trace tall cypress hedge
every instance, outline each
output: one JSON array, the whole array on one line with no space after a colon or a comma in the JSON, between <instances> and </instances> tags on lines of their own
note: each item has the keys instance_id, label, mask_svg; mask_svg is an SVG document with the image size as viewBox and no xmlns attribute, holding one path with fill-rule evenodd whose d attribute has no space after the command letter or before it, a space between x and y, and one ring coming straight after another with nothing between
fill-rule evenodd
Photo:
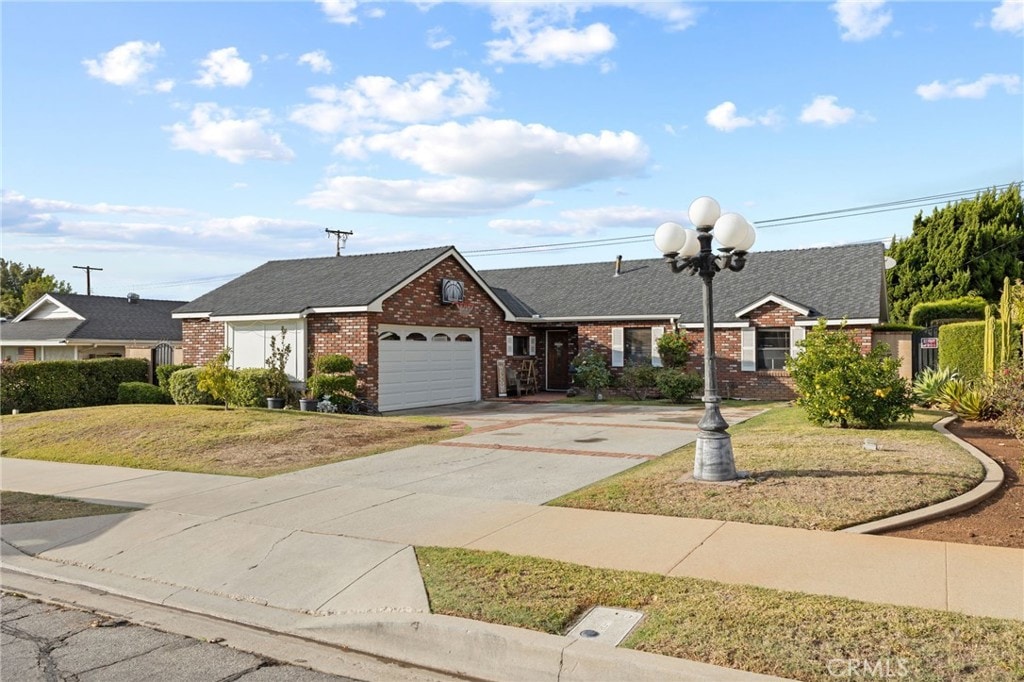
<instances>
[{"instance_id":1,"label":"tall cypress hedge","mask_svg":"<svg viewBox=\"0 0 1024 682\"><path fill-rule=\"evenodd\" d=\"M143 359L128 359L118 358L77 361L55 361L8 363L0 364L0 413L9 415L14 408L24 413L69 408L116 404L118 399L118 387L122 382L148 381L149 363Z\"/></svg>"},{"instance_id":2,"label":"tall cypress hedge","mask_svg":"<svg viewBox=\"0 0 1024 682\"><path fill-rule=\"evenodd\" d=\"M968 380L979 378L984 375L983 356L985 325L984 321L945 324L940 327L938 333L938 360L940 369L949 369L958 372L960 376Z\"/></svg>"}]
</instances>

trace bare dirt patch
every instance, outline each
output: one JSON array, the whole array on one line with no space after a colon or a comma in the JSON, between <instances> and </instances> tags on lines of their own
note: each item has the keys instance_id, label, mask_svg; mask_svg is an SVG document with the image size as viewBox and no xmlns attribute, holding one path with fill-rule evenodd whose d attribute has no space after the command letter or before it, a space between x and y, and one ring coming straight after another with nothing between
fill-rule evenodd
<instances>
[{"instance_id":1,"label":"bare dirt patch","mask_svg":"<svg viewBox=\"0 0 1024 682\"><path fill-rule=\"evenodd\" d=\"M0 496L0 522L8 524L47 521L88 516L132 512L134 508L129 508L91 503L73 499L21 492L1 491Z\"/></svg>"},{"instance_id":2,"label":"bare dirt patch","mask_svg":"<svg viewBox=\"0 0 1024 682\"><path fill-rule=\"evenodd\" d=\"M1005 475L1004 482L997 493L975 507L952 515L879 534L908 538L1018 548L1024 548L1024 485L1021 481L1021 474L1024 467L1024 448L1019 441L997 429L990 423L957 421L946 426L949 431L983 451L1000 465Z\"/></svg>"}]
</instances>

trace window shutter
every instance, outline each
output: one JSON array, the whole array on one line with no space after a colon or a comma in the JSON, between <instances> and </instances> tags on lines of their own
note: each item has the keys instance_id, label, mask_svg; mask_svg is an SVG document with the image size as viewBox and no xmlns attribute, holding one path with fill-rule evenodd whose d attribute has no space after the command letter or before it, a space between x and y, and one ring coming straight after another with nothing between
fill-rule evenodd
<instances>
[{"instance_id":1,"label":"window shutter","mask_svg":"<svg viewBox=\"0 0 1024 682\"><path fill-rule=\"evenodd\" d=\"M797 342L804 340L807 328L795 326L790 328L790 357L797 357L804 349L797 347Z\"/></svg>"},{"instance_id":2,"label":"window shutter","mask_svg":"<svg viewBox=\"0 0 1024 682\"><path fill-rule=\"evenodd\" d=\"M536 340L537 342L536 336L529 336L529 356L536 356Z\"/></svg>"},{"instance_id":3,"label":"window shutter","mask_svg":"<svg viewBox=\"0 0 1024 682\"><path fill-rule=\"evenodd\" d=\"M506 335L506 356L514 356L514 337L511 335Z\"/></svg>"},{"instance_id":4,"label":"window shutter","mask_svg":"<svg viewBox=\"0 0 1024 682\"><path fill-rule=\"evenodd\" d=\"M741 331L741 371L756 371L756 328L743 328Z\"/></svg>"},{"instance_id":5,"label":"window shutter","mask_svg":"<svg viewBox=\"0 0 1024 682\"><path fill-rule=\"evenodd\" d=\"M658 340L665 334L665 327L652 327L651 332L651 342L652 340L651 353L652 365L655 367L662 367L662 362L658 348Z\"/></svg>"},{"instance_id":6,"label":"window shutter","mask_svg":"<svg viewBox=\"0 0 1024 682\"><path fill-rule=\"evenodd\" d=\"M611 332L612 354L612 367L623 367L624 363L624 328L612 328Z\"/></svg>"}]
</instances>

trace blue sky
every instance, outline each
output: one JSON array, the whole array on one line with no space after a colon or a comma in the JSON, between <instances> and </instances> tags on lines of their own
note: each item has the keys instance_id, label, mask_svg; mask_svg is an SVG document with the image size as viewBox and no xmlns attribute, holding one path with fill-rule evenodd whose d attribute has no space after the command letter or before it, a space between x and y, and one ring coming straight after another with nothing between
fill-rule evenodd
<instances>
[{"instance_id":1,"label":"blue sky","mask_svg":"<svg viewBox=\"0 0 1024 682\"><path fill-rule=\"evenodd\" d=\"M268 260L333 255L334 245L323 228L354 231L345 252L353 254L455 244L478 269L658 256L650 237L664 220L683 222L690 200L706 193L755 222L960 192L1019 181L1024 177L1024 4L1020 2L603 2L563 4L462 2L6 2L2 3L3 258L40 266L84 292L83 264L104 268L93 276L93 293L188 300ZM913 215L937 202L925 200L899 210L798 224L760 226L755 252L863 241L910 233ZM624 241L532 252L478 253L508 247L620 239Z\"/></svg>"}]
</instances>

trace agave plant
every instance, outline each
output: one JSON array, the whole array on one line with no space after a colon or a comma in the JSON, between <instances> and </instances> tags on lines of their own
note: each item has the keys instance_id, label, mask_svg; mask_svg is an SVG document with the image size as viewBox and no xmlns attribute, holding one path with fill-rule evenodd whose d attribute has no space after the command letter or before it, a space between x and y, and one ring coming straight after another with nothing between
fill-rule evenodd
<instances>
[{"instance_id":1,"label":"agave plant","mask_svg":"<svg viewBox=\"0 0 1024 682\"><path fill-rule=\"evenodd\" d=\"M934 368L929 368L918 373L914 380L913 391L915 403L925 407L929 407L940 403L942 390L947 382L959 378L957 373L949 368L938 369Z\"/></svg>"},{"instance_id":2,"label":"agave plant","mask_svg":"<svg viewBox=\"0 0 1024 682\"><path fill-rule=\"evenodd\" d=\"M953 412L962 419L972 421L979 421L993 418L999 414L991 398L990 392L986 386L976 386L961 378L955 378L947 381L938 392L938 406Z\"/></svg>"}]
</instances>

